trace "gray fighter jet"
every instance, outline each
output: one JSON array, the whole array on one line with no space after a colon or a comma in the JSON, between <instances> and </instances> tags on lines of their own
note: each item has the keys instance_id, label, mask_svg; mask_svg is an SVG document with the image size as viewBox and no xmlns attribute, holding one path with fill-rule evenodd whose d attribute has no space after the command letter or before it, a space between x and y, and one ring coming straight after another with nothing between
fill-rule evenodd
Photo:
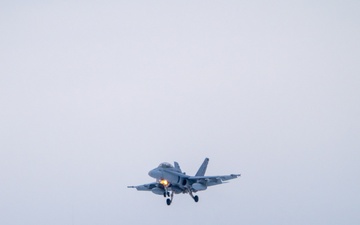
<instances>
[{"instance_id":1,"label":"gray fighter jet","mask_svg":"<svg viewBox=\"0 0 360 225\"><path fill-rule=\"evenodd\" d=\"M206 158L200 167L195 176L189 176L182 172L178 163L174 161L174 166L169 163L162 163L156 168L147 173L152 177L156 179L156 182L135 186L128 186L128 188L135 188L140 191L152 191L154 194L163 195L166 199L167 206L172 203L174 194L178 194L182 193L184 194L189 193L196 203L199 201L199 197L196 194L194 197L193 193L200 191L206 190L208 186L212 186L224 183L227 183L223 181L225 181L236 178L241 174L234 174L219 176L204 176L206 171L209 160L210 159Z\"/></svg>"}]
</instances>

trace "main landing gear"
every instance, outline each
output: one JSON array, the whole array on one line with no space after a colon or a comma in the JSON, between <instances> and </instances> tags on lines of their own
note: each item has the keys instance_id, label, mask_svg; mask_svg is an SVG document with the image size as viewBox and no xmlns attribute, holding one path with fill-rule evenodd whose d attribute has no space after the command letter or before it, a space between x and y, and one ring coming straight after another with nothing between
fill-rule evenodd
<instances>
[{"instance_id":1,"label":"main landing gear","mask_svg":"<svg viewBox=\"0 0 360 225\"><path fill-rule=\"evenodd\" d=\"M170 206L173 200L174 194L174 192L173 191L169 192L170 191L165 191L163 195L164 196L166 199L166 203L169 207ZM199 197L197 195L193 195L193 193L191 192L189 192L190 195L196 203L197 202L199 201ZM167 198L165 197L169 197L170 198Z\"/></svg>"},{"instance_id":2,"label":"main landing gear","mask_svg":"<svg viewBox=\"0 0 360 225\"><path fill-rule=\"evenodd\" d=\"M171 201L172 202L170 199L166 199L166 201L167 205L171 205Z\"/></svg>"},{"instance_id":3,"label":"main landing gear","mask_svg":"<svg viewBox=\"0 0 360 225\"><path fill-rule=\"evenodd\" d=\"M190 196L193 198L195 202L198 202L199 201L199 197L196 195L194 196L192 192L189 192Z\"/></svg>"}]
</instances>

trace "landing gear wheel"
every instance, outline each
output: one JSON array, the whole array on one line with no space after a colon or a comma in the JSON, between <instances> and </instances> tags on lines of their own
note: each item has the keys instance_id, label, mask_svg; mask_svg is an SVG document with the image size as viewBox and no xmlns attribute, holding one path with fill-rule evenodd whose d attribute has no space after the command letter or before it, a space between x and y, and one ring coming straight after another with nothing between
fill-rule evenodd
<instances>
[{"instance_id":1,"label":"landing gear wheel","mask_svg":"<svg viewBox=\"0 0 360 225\"><path fill-rule=\"evenodd\" d=\"M199 198L196 194L194 197L194 201L197 202L199 201Z\"/></svg>"},{"instance_id":2,"label":"landing gear wheel","mask_svg":"<svg viewBox=\"0 0 360 225\"><path fill-rule=\"evenodd\" d=\"M166 200L167 205L170 205L172 201L169 199Z\"/></svg>"},{"instance_id":3,"label":"landing gear wheel","mask_svg":"<svg viewBox=\"0 0 360 225\"><path fill-rule=\"evenodd\" d=\"M166 192L165 193L164 191L163 196L166 197Z\"/></svg>"}]
</instances>

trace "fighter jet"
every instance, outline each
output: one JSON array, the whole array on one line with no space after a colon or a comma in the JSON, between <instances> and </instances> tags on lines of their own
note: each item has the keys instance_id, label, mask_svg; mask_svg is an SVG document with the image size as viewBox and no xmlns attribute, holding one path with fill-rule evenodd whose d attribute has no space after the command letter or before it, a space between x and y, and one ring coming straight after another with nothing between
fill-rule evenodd
<instances>
[{"instance_id":1,"label":"fighter jet","mask_svg":"<svg viewBox=\"0 0 360 225\"><path fill-rule=\"evenodd\" d=\"M139 191L150 191L158 195L163 195L166 199L167 205L171 205L173 200L174 194L181 194L179 193L188 194L192 197L195 202L199 202L199 196L192 194L199 191L203 191L207 189L207 187L225 183L224 181L237 178L241 174L234 174L218 176L205 176L205 174L209 160L210 159L206 158L202 164L195 175L196 176L190 176L183 172L182 172L178 163L174 161L174 166L166 162L162 163L156 168L148 172L149 176L155 178L157 182L135 186L128 186L128 188L135 188Z\"/></svg>"}]
</instances>

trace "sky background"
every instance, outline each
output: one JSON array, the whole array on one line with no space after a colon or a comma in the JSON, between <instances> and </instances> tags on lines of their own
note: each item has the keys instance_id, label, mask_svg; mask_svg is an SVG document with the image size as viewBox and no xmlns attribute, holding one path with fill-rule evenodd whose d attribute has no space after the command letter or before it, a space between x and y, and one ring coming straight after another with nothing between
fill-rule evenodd
<instances>
[{"instance_id":1,"label":"sky background","mask_svg":"<svg viewBox=\"0 0 360 225\"><path fill-rule=\"evenodd\" d=\"M360 5L360 1L191 1L11 1L2 0L0 4L0 224L15 225L175 224L294 224L305 225L360 224ZM178 161L182 169L192 176L206 157L210 157L207 175L221 175L241 172L241 177L227 184L213 187L204 192L199 192L200 200L196 205L188 195L176 195L171 207L167 206L163 197L147 192L138 192L125 186L154 182L146 173L160 163Z\"/></svg>"}]
</instances>

